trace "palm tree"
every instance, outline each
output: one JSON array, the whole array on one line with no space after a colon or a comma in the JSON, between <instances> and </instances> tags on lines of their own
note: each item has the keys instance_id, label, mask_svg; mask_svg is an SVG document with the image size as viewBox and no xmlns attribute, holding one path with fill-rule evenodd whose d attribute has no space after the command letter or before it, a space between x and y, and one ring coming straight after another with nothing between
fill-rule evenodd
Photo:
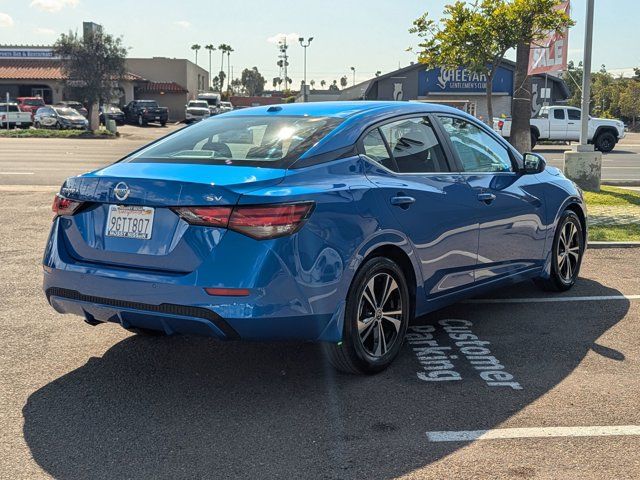
<instances>
[{"instance_id":1,"label":"palm tree","mask_svg":"<svg viewBox=\"0 0 640 480\"><path fill-rule=\"evenodd\" d=\"M347 86L348 82L347 78L346 76L342 76L340 79L340 84L342 88L345 88Z\"/></svg>"},{"instance_id":2,"label":"palm tree","mask_svg":"<svg viewBox=\"0 0 640 480\"><path fill-rule=\"evenodd\" d=\"M323 89L326 85L326 81L325 80L321 80L320 84Z\"/></svg>"},{"instance_id":3,"label":"palm tree","mask_svg":"<svg viewBox=\"0 0 640 480\"><path fill-rule=\"evenodd\" d=\"M198 44L193 44L191 47L191 49L195 51L195 62L197 66L198 60L198 50L202 49L200 48L202 47Z\"/></svg>"},{"instance_id":4,"label":"palm tree","mask_svg":"<svg viewBox=\"0 0 640 480\"><path fill-rule=\"evenodd\" d=\"M375 76L378 77L381 75L381 71L379 70L375 72Z\"/></svg>"},{"instance_id":5,"label":"palm tree","mask_svg":"<svg viewBox=\"0 0 640 480\"><path fill-rule=\"evenodd\" d=\"M204 48L208 50L209 54L209 75L210 83L212 78L211 75L211 58L212 52L216 50L216 49L213 44L209 44L204 46Z\"/></svg>"},{"instance_id":6,"label":"palm tree","mask_svg":"<svg viewBox=\"0 0 640 480\"><path fill-rule=\"evenodd\" d=\"M315 80L311 80L310 83L312 91L313 90L315 89L315 82L316 84Z\"/></svg>"},{"instance_id":7,"label":"palm tree","mask_svg":"<svg viewBox=\"0 0 640 480\"><path fill-rule=\"evenodd\" d=\"M227 61L228 73L228 77L229 79L231 75L230 68L230 55L234 50L231 46L227 45L226 54L227 52ZM229 83L228 81L228 85L230 85Z\"/></svg>"},{"instance_id":8,"label":"palm tree","mask_svg":"<svg viewBox=\"0 0 640 480\"><path fill-rule=\"evenodd\" d=\"M224 72L224 57L226 52L229 47L230 49L229 45L223 43L218 46L218 51L222 52L221 53L221 65L220 72ZM224 78L221 78L220 87L220 91L221 93L224 85Z\"/></svg>"}]
</instances>

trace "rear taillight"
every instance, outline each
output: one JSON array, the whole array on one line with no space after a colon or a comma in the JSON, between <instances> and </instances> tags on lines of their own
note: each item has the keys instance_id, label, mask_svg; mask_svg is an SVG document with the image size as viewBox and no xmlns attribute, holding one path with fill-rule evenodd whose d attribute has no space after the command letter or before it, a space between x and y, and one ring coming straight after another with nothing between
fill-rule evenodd
<instances>
[{"instance_id":1,"label":"rear taillight","mask_svg":"<svg viewBox=\"0 0 640 480\"><path fill-rule=\"evenodd\" d=\"M500 120L498 122L498 127L501 131L502 130L504 125L504 121Z\"/></svg>"},{"instance_id":2,"label":"rear taillight","mask_svg":"<svg viewBox=\"0 0 640 480\"><path fill-rule=\"evenodd\" d=\"M191 224L227 228L257 239L268 239L288 235L296 232L310 215L314 205L312 201L302 203L264 205L254 206L220 207L178 207L173 209L181 218Z\"/></svg>"},{"instance_id":3,"label":"rear taillight","mask_svg":"<svg viewBox=\"0 0 640 480\"><path fill-rule=\"evenodd\" d=\"M229 220L233 207L227 207L216 206L212 207L179 207L173 208L173 211L179 215L184 220L190 224L195 225L210 226L226 228L228 225Z\"/></svg>"},{"instance_id":4,"label":"rear taillight","mask_svg":"<svg viewBox=\"0 0 640 480\"><path fill-rule=\"evenodd\" d=\"M83 203L78 201L73 200L60 196L62 195L57 194L54 199L52 206L52 210L56 216L69 215L73 215Z\"/></svg>"}]
</instances>

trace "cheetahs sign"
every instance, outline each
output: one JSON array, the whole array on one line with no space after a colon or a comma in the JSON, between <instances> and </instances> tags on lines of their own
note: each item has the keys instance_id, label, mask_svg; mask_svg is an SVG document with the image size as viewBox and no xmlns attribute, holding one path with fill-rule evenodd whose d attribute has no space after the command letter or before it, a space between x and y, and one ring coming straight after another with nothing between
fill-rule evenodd
<instances>
[{"instance_id":1,"label":"cheetahs sign","mask_svg":"<svg viewBox=\"0 0 640 480\"><path fill-rule=\"evenodd\" d=\"M528 75L532 75L545 73L555 71L565 70L567 66L567 53L568 31L569 30L565 29L561 32L551 31L546 37L531 44ZM560 3L556 8L568 14L570 13L570 1Z\"/></svg>"}]
</instances>

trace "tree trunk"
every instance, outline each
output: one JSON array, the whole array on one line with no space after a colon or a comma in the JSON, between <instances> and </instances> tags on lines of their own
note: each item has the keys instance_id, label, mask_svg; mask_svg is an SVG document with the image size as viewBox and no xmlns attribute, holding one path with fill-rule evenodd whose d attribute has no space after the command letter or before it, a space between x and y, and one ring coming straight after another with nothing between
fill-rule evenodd
<instances>
[{"instance_id":1,"label":"tree trunk","mask_svg":"<svg viewBox=\"0 0 640 480\"><path fill-rule=\"evenodd\" d=\"M491 127L493 126L493 113L492 96L492 92L493 78L494 72L492 71L490 75L487 75L486 91L487 115L488 118L484 122Z\"/></svg>"},{"instance_id":2,"label":"tree trunk","mask_svg":"<svg viewBox=\"0 0 640 480\"><path fill-rule=\"evenodd\" d=\"M530 45L527 43L519 43L516 52L516 64L514 76L514 91L512 105L512 120L510 138L511 143L521 154L531 150L531 129L530 125L531 111L531 80L528 73Z\"/></svg>"}]
</instances>

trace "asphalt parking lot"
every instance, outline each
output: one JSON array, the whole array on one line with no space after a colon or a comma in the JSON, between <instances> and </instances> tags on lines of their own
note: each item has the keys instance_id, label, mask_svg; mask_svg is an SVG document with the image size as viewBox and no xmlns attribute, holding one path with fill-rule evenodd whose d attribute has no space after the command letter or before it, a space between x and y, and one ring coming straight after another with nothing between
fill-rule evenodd
<instances>
[{"instance_id":1,"label":"asphalt parking lot","mask_svg":"<svg viewBox=\"0 0 640 480\"><path fill-rule=\"evenodd\" d=\"M79 318L57 315L47 304L41 290L41 256L51 219L50 204L60 177L87 170L86 159L55 160L85 141L61 144L54 153L33 147L31 158L41 173L19 183L20 176L0 177L0 274L4 280L0 285L0 478L315 478L338 479L389 478L637 478L640 471L640 277L640 249L589 249L579 282L572 291L559 295L542 294L530 282L506 288L487 298L461 303L417 320L397 361L386 372L369 378L336 374L323 358L319 345L225 342L193 337L146 338L135 336L113 325L87 326ZM98 164L120 154L115 149L145 141L124 138L116 141L91 140ZM13 165L11 149L0 138L0 166ZM452 334L476 336L476 343L461 345Z\"/></svg>"},{"instance_id":2,"label":"asphalt parking lot","mask_svg":"<svg viewBox=\"0 0 640 480\"><path fill-rule=\"evenodd\" d=\"M510 439L445 442L430 441L426 433L513 428L618 426L640 425L638 394L640 371L639 301L633 298L548 302L528 283L499 292L497 298L531 298L530 303L463 303L420 319L396 364L375 378L334 374L316 345L226 343L191 337L142 338L110 325L90 327L77 318L57 315L47 305L40 290L40 257L50 219L48 192L3 191L1 244L2 266L0 329L1 388L0 477L5 478L287 478L487 478L634 478L640 470L640 436L602 436ZM566 297L639 295L637 250L589 250L580 282ZM490 386L444 331L446 325L462 325L478 337L519 386ZM425 359L449 360L459 380L425 381ZM431 333L438 346L425 353L422 341Z\"/></svg>"}]
</instances>

